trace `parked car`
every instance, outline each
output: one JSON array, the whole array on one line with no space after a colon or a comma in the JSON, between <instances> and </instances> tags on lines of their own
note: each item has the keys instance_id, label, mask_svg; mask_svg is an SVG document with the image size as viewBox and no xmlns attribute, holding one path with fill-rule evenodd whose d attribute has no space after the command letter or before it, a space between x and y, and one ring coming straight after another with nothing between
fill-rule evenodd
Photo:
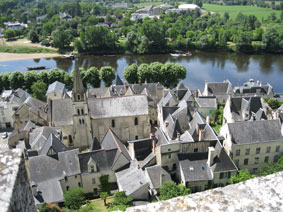
<instances>
[{"instance_id":1,"label":"parked car","mask_svg":"<svg viewBox=\"0 0 283 212\"><path fill-rule=\"evenodd\" d=\"M7 132L3 132L2 135L2 139L4 139L8 137L8 133Z\"/></svg>"}]
</instances>

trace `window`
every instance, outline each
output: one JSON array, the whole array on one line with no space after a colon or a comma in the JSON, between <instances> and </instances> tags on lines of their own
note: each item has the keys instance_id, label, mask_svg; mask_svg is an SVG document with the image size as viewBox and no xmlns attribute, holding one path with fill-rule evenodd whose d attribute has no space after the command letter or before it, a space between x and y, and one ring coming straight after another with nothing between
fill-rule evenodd
<instances>
[{"instance_id":1,"label":"window","mask_svg":"<svg viewBox=\"0 0 283 212\"><path fill-rule=\"evenodd\" d=\"M81 183L79 182L78 181L78 186L81 187Z\"/></svg>"},{"instance_id":2,"label":"window","mask_svg":"<svg viewBox=\"0 0 283 212\"><path fill-rule=\"evenodd\" d=\"M79 101L80 99L80 95L78 93L77 97Z\"/></svg>"},{"instance_id":3,"label":"window","mask_svg":"<svg viewBox=\"0 0 283 212\"><path fill-rule=\"evenodd\" d=\"M249 148L245 150L245 155L249 155L250 153L250 148Z\"/></svg>"},{"instance_id":4,"label":"window","mask_svg":"<svg viewBox=\"0 0 283 212\"><path fill-rule=\"evenodd\" d=\"M80 115L80 109L77 109L77 114Z\"/></svg>"},{"instance_id":5,"label":"window","mask_svg":"<svg viewBox=\"0 0 283 212\"><path fill-rule=\"evenodd\" d=\"M95 166L91 165L91 172L94 172L94 167Z\"/></svg>"},{"instance_id":6,"label":"window","mask_svg":"<svg viewBox=\"0 0 283 212\"><path fill-rule=\"evenodd\" d=\"M81 119L80 118L79 120L80 126L82 123Z\"/></svg>"},{"instance_id":7,"label":"window","mask_svg":"<svg viewBox=\"0 0 283 212\"><path fill-rule=\"evenodd\" d=\"M254 173L256 173L258 169L257 168L253 168L252 171Z\"/></svg>"},{"instance_id":8,"label":"window","mask_svg":"<svg viewBox=\"0 0 283 212\"><path fill-rule=\"evenodd\" d=\"M258 164L259 162L259 157L256 157L255 160L255 164Z\"/></svg>"},{"instance_id":9,"label":"window","mask_svg":"<svg viewBox=\"0 0 283 212\"><path fill-rule=\"evenodd\" d=\"M271 147L269 145L266 150L266 153L270 153L271 149Z\"/></svg>"},{"instance_id":10,"label":"window","mask_svg":"<svg viewBox=\"0 0 283 212\"><path fill-rule=\"evenodd\" d=\"M75 175L75 178L77 178L77 175Z\"/></svg>"},{"instance_id":11,"label":"window","mask_svg":"<svg viewBox=\"0 0 283 212\"><path fill-rule=\"evenodd\" d=\"M258 148L260 147L256 148L256 154L260 154L260 148Z\"/></svg>"},{"instance_id":12,"label":"window","mask_svg":"<svg viewBox=\"0 0 283 212\"><path fill-rule=\"evenodd\" d=\"M279 158L279 156L277 155L275 156L274 157L274 162L277 162Z\"/></svg>"},{"instance_id":13,"label":"window","mask_svg":"<svg viewBox=\"0 0 283 212\"><path fill-rule=\"evenodd\" d=\"M138 125L138 118L136 116L135 119L134 124L137 125Z\"/></svg>"},{"instance_id":14,"label":"window","mask_svg":"<svg viewBox=\"0 0 283 212\"><path fill-rule=\"evenodd\" d=\"M268 163L269 161L269 156L266 156L264 160L265 163Z\"/></svg>"},{"instance_id":15,"label":"window","mask_svg":"<svg viewBox=\"0 0 283 212\"><path fill-rule=\"evenodd\" d=\"M171 154L169 154L168 156L169 160L171 158Z\"/></svg>"},{"instance_id":16,"label":"window","mask_svg":"<svg viewBox=\"0 0 283 212\"><path fill-rule=\"evenodd\" d=\"M248 159L246 159L248 158L244 159L244 165L248 165Z\"/></svg>"},{"instance_id":17,"label":"window","mask_svg":"<svg viewBox=\"0 0 283 212\"><path fill-rule=\"evenodd\" d=\"M94 195L97 195L98 194L98 190L99 189L95 188L93 190Z\"/></svg>"},{"instance_id":18,"label":"window","mask_svg":"<svg viewBox=\"0 0 283 212\"><path fill-rule=\"evenodd\" d=\"M65 141L68 137L67 136L63 136L63 138Z\"/></svg>"},{"instance_id":19,"label":"window","mask_svg":"<svg viewBox=\"0 0 283 212\"><path fill-rule=\"evenodd\" d=\"M236 156L240 156L240 149L237 149L236 152Z\"/></svg>"},{"instance_id":20,"label":"window","mask_svg":"<svg viewBox=\"0 0 283 212\"><path fill-rule=\"evenodd\" d=\"M177 167L175 162L173 165L173 170L176 170Z\"/></svg>"},{"instance_id":21,"label":"window","mask_svg":"<svg viewBox=\"0 0 283 212\"><path fill-rule=\"evenodd\" d=\"M135 136L135 140L138 140L138 136Z\"/></svg>"},{"instance_id":22,"label":"window","mask_svg":"<svg viewBox=\"0 0 283 212\"><path fill-rule=\"evenodd\" d=\"M275 152L279 152L280 150L280 146L276 146L276 148Z\"/></svg>"},{"instance_id":23,"label":"window","mask_svg":"<svg viewBox=\"0 0 283 212\"><path fill-rule=\"evenodd\" d=\"M198 148L194 148L194 152L198 152Z\"/></svg>"},{"instance_id":24,"label":"window","mask_svg":"<svg viewBox=\"0 0 283 212\"><path fill-rule=\"evenodd\" d=\"M69 146L73 146L73 142L72 137L73 136L69 135Z\"/></svg>"},{"instance_id":25,"label":"window","mask_svg":"<svg viewBox=\"0 0 283 212\"><path fill-rule=\"evenodd\" d=\"M84 115L84 111L85 110L81 109L81 114Z\"/></svg>"},{"instance_id":26,"label":"window","mask_svg":"<svg viewBox=\"0 0 283 212\"><path fill-rule=\"evenodd\" d=\"M96 184L96 182L95 178L92 178L92 184Z\"/></svg>"},{"instance_id":27,"label":"window","mask_svg":"<svg viewBox=\"0 0 283 212\"><path fill-rule=\"evenodd\" d=\"M224 173L220 173L219 179L223 179L224 177Z\"/></svg>"},{"instance_id":28,"label":"window","mask_svg":"<svg viewBox=\"0 0 283 212\"><path fill-rule=\"evenodd\" d=\"M112 120L112 128L115 128L115 120Z\"/></svg>"},{"instance_id":29,"label":"window","mask_svg":"<svg viewBox=\"0 0 283 212\"><path fill-rule=\"evenodd\" d=\"M235 160L235 165L238 166L239 166L239 160Z\"/></svg>"},{"instance_id":30,"label":"window","mask_svg":"<svg viewBox=\"0 0 283 212\"><path fill-rule=\"evenodd\" d=\"M68 177L66 176L64 178L66 183L67 181L68 183Z\"/></svg>"},{"instance_id":31,"label":"window","mask_svg":"<svg viewBox=\"0 0 283 212\"><path fill-rule=\"evenodd\" d=\"M84 124L85 123L83 118L82 120L82 124Z\"/></svg>"},{"instance_id":32,"label":"window","mask_svg":"<svg viewBox=\"0 0 283 212\"><path fill-rule=\"evenodd\" d=\"M69 190L69 186L66 186L66 190L68 191Z\"/></svg>"}]
</instances>

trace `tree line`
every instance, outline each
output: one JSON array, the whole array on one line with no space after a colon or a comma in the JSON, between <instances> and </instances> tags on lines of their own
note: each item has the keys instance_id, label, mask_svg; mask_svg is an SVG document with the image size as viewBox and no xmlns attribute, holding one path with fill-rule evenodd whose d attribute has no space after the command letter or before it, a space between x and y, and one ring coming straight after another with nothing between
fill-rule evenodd
<instances>
[{"instance_id":1,"label":"tree line","mask_svg":"<svg viewBox=\"0 0 283 212\"><path fill-rule=\"evenodd\" d=\"M45 99L45 95L48 85L56 81L61 82L65 84L66 89L71 90L73 86L73 70L70 75L65 71L55 68L49 71L43 71L37 72L33 71L21 72L17 71L13 72L5 72L0 74L0 91L21 88L26 90L36 98L43 100ZM178 84L179 80L186 78L186 70L184 66L172 63L166 63L164 64L157 62L149 64L142 64L139 66L133 64L125 68L123 74L128 83L151 82L159 82L166 87L174 87ZM110 66L104 66L99 69L95 67L92 67L86 70L82 68L79 69L83 83L85 88L92 87L96 88L100 87L102 80L107 88L110 86L115 78L116 70Z\"/></svg>"}]
</instances>

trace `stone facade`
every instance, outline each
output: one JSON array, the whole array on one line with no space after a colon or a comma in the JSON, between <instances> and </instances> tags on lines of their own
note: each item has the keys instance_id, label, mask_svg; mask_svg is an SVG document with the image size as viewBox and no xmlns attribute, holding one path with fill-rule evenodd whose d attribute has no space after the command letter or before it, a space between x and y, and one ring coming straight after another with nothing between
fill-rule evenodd
<instances>
[{"instance_id":1,"label":"stone facade","mask_svg":"<svg viewBox=\"0 0 283 212\"><path fill-rule=\"evenodd\" d=\"M6 212L35 212L36 210L34 201L27 174L22 151L19 149L15 149L11 150L5 151L0 152L0 207L1 211Z\"/></svg>"},{"instance_id":2,"label":"stone facade","mask_svg":"<svg viewBox=\"0 0 283 212\"><path fill-rule=\"evenodd\" d=\"M263 211L261 212L270 211L283 211L283 206L282 202L283 196L283 185L282 181L283 175L283 171L278 173L262 177L256 178L240 183L234 185L230 185L223 188L214 189L182 197L178 197L173 199L150 204L143 206L132 207L127 209L126 212L138 212L147 211L152 212L159 211L174 211L178 212L185 211Z\"/></svg>"}]
</instances>

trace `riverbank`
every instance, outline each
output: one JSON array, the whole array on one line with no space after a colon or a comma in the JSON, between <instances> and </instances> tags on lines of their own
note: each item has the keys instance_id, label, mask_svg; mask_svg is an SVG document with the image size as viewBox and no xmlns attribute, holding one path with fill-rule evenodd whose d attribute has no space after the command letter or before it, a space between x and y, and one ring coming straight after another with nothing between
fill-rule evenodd
<instances>
[{"instance_id":1,"label":"riverbank","mask_svg":"<svg viewBox=\"0 0 283 212\"><path fill-rule=\"evenodd\" d=\"M0 51L0 60L1 62L8 61L24 60L31 59L51 58L57 57L61 57L63 55L56 53L30 53L32 54L26 53L22 54L12 53L1 53Z\"/></svg>"}]
</instances>

